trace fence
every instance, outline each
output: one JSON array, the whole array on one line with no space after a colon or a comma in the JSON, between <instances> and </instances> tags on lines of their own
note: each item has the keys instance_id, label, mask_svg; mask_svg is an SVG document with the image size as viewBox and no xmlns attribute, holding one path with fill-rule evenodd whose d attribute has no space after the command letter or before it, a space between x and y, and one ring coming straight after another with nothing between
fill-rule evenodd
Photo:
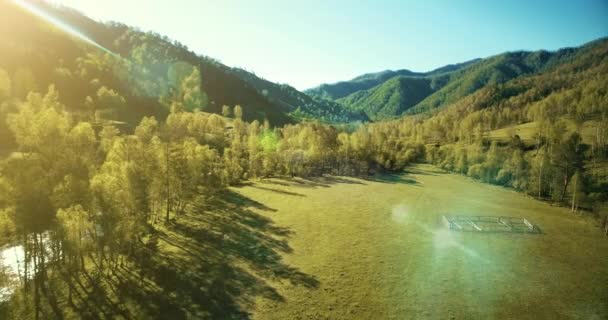
<instances>
[{"instance_id":1,"label":"fence","mask_svg":"<svg viewBox=\"0 0 608 320\"><path fill-rule=\"evenodd\" d=\"M456 216L444 215L442 217L442 221L445 226L451 230L458 231L483 232L500 232L523 233L539 233L540 229L535 225L525 218L502 216Z\"/></svg>"}]
</instances>

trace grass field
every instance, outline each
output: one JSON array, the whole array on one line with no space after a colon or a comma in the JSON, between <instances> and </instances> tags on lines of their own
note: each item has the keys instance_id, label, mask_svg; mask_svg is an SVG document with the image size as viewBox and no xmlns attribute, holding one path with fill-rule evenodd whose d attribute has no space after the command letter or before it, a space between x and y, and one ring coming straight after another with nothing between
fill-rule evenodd
<instances>
[{"instance_id":1,"label":"grass field","mask_svg":"<svg viewBox=\"0 0 608 320\"><path fill-rule=\"evenodd\" d=\"M441 173L429 166L420 165L412 168L410 173L400 176L384 176L371 180L348 178L333 178L280 180L276 179L259 181L232 191L249 200L251 212L272 221L273 228L285 231L264 241L284 241L285 250L280 250L274 261L280 261L279 269L257 270L256 264L242 264L245 271L261 275L270 294L256 294L242 305L255 319L608 319L608 239L602 236L593 221L570 214L567 209L551 206L506 189L477 183L463 177ZM538 225L542 231L540 235L460 233L444 230L439 219L445 213L463 215L496 215L524 217Z\"/></svg>"},{"instance_id":2,"label":"grass field","mask_svg":"<svg viewBox=\"0 0 608 320\"><path fill-rule=\"evenodd\" d=\"M519 135L522 140L530 144L534 143L534 136L537 132L538 122L529 122L523 124L502 128L488 132L488 138L499 141L508 141L513 133ZM581 128L581 136L584 143L591 144L595 138L596 130L596 125L595 120L591 121L588 121L583 124ZM574 132L577 126L571 121L567 121L567 128L568 132Z\"/></svg>"},{"instance_id":3,"label":"grass field","mask_svg":"<svg viewBox=\"0 0 608 320\"><path fill-rule=\"evenodd\" d=\"M212 200L199 201L185 213L167 223L159 223L151 234L126 262L112 271L77 274L72 280L74 305L66 301L67 283L58 280L50 284L65 307L65 319L473 319L608 319L608 241L591 220L503 188L478 183L464 177L440 172L430 166L416 165L403 175L379 175L366 180L342 177L276 179L248 182L243 186L233 188ZM443 214L524 217L541 227L542 234L462 233L447 230L440 220Z\"/></svg>"}]
</instances>

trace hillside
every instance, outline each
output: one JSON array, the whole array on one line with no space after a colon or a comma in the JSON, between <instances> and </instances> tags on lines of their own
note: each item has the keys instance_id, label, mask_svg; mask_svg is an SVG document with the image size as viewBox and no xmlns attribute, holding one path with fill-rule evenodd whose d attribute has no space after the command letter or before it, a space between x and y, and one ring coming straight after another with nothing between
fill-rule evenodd
<instances>
[{"instance_id":1,"label":"hillside","mask_svg":"<svg viewBox=\"0 0 608 320\"><path fill-rule=\"evenodd\" d=\"M297 119L306 118L319 119L328 122L341 122L364 121L369 120L365 113L356 111L352 109L344 108L343 105L333 101L305 94L286 84L279 84L268 81L242 69L234 68L233 73L254 88L271 102L282 107L283 112L289 113Z\"/></svg>"},{"instance_id":2,"label":"hillside","mask_svg":"<svg viewBox=\"0 0 608 320\"><path fill-rule=\"evenodd\" d=\"M600 39L575 50L561 50L544 60L542 72L523 75L502 83L488 84L469 95L432 112L405 116L391 124L396 130L396 135L427 143L427 160L447 170L470 176L485 182L509 186L537 197L568 204L576 212L580 200L580 206L588 210L601 213L608 200L608 168L606 160L608 156L608 77L608 40ZM537 53L527 55L528 59L545 55ZM568 192L578 195L567 198ZM372 125L386 125L393 122Z\"/></svg>"},{"instance_id":3,"label":"hillside","mask_svg":"<svg viewBox=\"0 0 608 320\"><path fill-rule=\"evenodd\" d=\"M405 69L395 71L391 70L387 70L375 73L369 73L356 77L349 81L343 81L332 84L323 84L317 87L305 91L308 95L334 100L342 98L358 91L371 89L395 77L399 76L415 78L434 76L454 71L464 67L475 62L480 59L476 59L464 63L449 65L424 73L415 72Z\"/></svg>"},{"instance_id":4,"label":"hillside","mask_svg":"<svg viewBox=\"0 0 608 320\"><path fill-rule=\"evenodd\" d=\"M358 91L346 97L336 100L340 103L354 110L365 112L371 119L378 120L388 117L401 114L410 108L416 105L428 96L434 91L433 87L434 83L429 79L425 77L417 77L397 76L388 80L381 85L371 89Z\"/></svg>"},{"instance_id":5,"label":"hillside","mask_svg":"<svg viewBox=\"0 0 608 320\"><path fill-rule=\"evenodd\" d=\"M363 75L350 81L329 85L323 85L306 91L307 93L334 99L348 108L366 113L370 118L375 120L393 118L405 114L415 114L442 108L455 102L483 88L495 86L525 75L541 74L553 70L561 65L569 63L584 51L602 42L600 41L587 44L578 48L566 48L554 52L544 51L529 52L523 51L509 52L483 59L479 59L455 65L446 66L427 73L418 73L406 70L384 72Z\"/></svg>"},{"instance_id":6,"label":"hillside","mask_svg":"<svg viewBox=\"0 0 608 320\"><path fill-rule=\"evenodd\" d=\"M299 118L313 118L333 122L347 122L368 119L361 113L345 110L337 103L309 97L291 87L271 83L245 71L229 67L211 58L192 52L187 46L153 32L145 32L120 23L99 23L71 9L33 0L26 3L32 8L26 10L8 1L0 1L0 28L3 32L0 41L0 120L4 122L7 114L15 109L20 101L24 101L30 92L46 92L49 85L54 85L62 102L77 119L93 117L100 122L114 122L131 131L143 116L153 116L160 120L164 119L174 107L220 114L223 106L242 106L244 120L267 120L277 126L295 122ZM2 126L0 133L2 146L14 144L6 127ZM4 30L20 30L13 34Z\"/></svg>"},{"instance_id":7,"label":"hillside","mask_svg":"<svg viewBox=\"0 0 608 320\"><path fill-rule=\"evenodd\" d=\"M420 73L404 70L365 74L349 82L323 87L309 94L218 62L166 37L118 23L98 23L77 12L40 2L0 1L0 319L271 319L608 319L608 258L608 37L579 47L551 52L512 52ZM153 16L160 30L182 18L186 38L207 39L209 33L225 38L228 27L252 17L260 18L263 40L237 31L237 53L258 57L256 49L301 62L296 53L315 59L298 45L305 45L326 57L345 59L343 43L325 39L328 30L291 3L288 9L246 7L246 2L214 12L218 4L193 2L168 3L159 16L146 9L158 3L116 4L113 12ZM394 41L361 42L364 36L381 34L354 32L348 24L344 39L377 51L347 50L346 54L388 52L375 47L381 42L394 46ZM285 28L285 15L297 13L309 38ZM300 2L313 11L347 16L348 5L324 11L315 3ZM320 62L295 65L321 74L336 65ZM405 27L385 29L392 39L403 39L412 32ZM519 19L513 29L537 31L538 22ZM428 34L451 32L435 15ZM373 28L375 18L363 10L366 18L353 20L362 28ZM426 35L421 41L434 41L448 49L449 41ZM304 82L307 71L282 70ZM562 30L540 33L548 38L562 34ZM274 29L297 43L269 34ZM240 11L242 19L227 18L233 10ZM95 11L111 4L90 4Z\"/></svg>"}]
</instances>

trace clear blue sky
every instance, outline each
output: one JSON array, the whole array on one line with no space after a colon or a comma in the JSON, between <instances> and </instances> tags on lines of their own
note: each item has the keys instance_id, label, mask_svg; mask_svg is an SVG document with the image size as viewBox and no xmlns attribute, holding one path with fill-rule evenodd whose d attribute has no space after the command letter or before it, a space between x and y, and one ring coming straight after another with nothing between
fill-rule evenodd
<instances>
[{"instance_id":1,"label":"clear blue sky","mask_svg":"<svg viewBox=\"0 0 608 320\"><path fill-rule=\"evenodd\" d=\"M324 83L350 79L360 74L388 69L409 69L415 71L425 71L449 64L492 55L506 51L547 49L552 50L568 46L576 46L603 36L608 36L608 0L528 0L514 1L452 0L419 1L397 0L372 1L314 0L293 1L289 0L177 0L170 1L91 0L55 0L76 9L97 20L112 20L164 34L185 44L195 52L213 57L230 66L242 67L272 81L290 84L301 90Z\"/></svg>"}]
</instances>

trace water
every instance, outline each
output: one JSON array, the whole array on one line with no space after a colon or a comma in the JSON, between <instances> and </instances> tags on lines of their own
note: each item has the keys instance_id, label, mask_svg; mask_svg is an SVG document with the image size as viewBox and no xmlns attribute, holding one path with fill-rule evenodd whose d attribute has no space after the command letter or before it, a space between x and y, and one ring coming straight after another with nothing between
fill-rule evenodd
<instances>
[{"instance_id":1,"label":"water","mask_svg":"<svg viewBox=\"0 0 608 320\"><path fill-rule=\"evenodd\" d=\"M17 246L6 247L0 251L0 277L8 280L0 282L0 301L4 301L8 299L16 287L14 285L18 280L19 274L23 271L24 251L22 245L15 245Z\"/></svg>"}]
</instances>

